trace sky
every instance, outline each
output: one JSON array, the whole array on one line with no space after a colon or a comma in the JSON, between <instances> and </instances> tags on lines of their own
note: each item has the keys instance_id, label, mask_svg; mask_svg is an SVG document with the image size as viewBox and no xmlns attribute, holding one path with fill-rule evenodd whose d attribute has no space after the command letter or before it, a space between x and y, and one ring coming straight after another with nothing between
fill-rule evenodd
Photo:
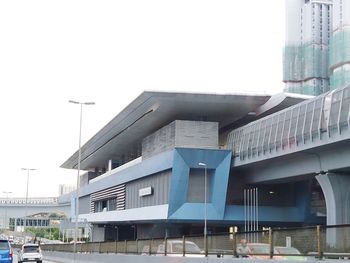
<instances>
[{"instance_id":1,"label":"sky","mask_svg":"<svg viewBox=\"0 0 350 263\"><path fill-rule=\"evenodd\" d=\"M21 168L34 168L38 170L30 171L28 197L58 196L58 184L76 184L77 171L60 168L61 164L78 149L79 135L79 105L69 104L69 100L96 102L94 106L85 106L83 112L82 143L87 141L131 102L144 91L168 91L228 94L243 93L275 94L283 91L282 74L282 56L285 34L285 9L283 0L264 1L258 0L243 1L225 0L112 0L54 0L15 0L0 2L0 91L1 97L0 160L1 164L0 187L0 197L7 196L4 192L11 191L10 197L25 197L27 172Z\"/></svg>"}]
</instances>

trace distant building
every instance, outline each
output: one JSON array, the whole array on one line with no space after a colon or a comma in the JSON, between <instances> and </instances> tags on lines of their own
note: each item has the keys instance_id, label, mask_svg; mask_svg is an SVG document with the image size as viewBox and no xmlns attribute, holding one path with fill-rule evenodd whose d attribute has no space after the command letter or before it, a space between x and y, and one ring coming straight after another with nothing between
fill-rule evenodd
<instances>
[{"instance_id":1,"label":"distant building","mask_svg":"<svg viewBox=\"0 0 350 263\"><path fill-rule=\"evenodd\" d=\"M61 196L72 192L75 191L76 187L73 185L64 184L60 184L59 187L59 196Z\"/></svg>"},{"instance_id":2,"label":"distant building","mask_svg":"<svg viewBox=\"0 0 350 263\"><path fill-rule=\"evenodd\" d=\"M286 0L286 42L284 50L284 70L283 79L286 84L285 89L286 92L297 93L311 95L319 95L330 90L345 86L350 83L350 0Z\"/></svg>"},{"instance_id":3,"label":"distant building","mask_svg":"<svg viewBox=\"0 0 350 263\"><path fill-rule=\"evenodd\" d=\"M55 214L61 218L68 218L70 214L70 200L69 196L63 196L59 198L55 197L48 197L28 198L26 201L26 198L0 198L0 228L4 229L19 230L23 229L25 218L27 218L27 227L49 227L50 223L50 219L46 215L50 214L51 215Z\"/></svg>"}]
</instances>

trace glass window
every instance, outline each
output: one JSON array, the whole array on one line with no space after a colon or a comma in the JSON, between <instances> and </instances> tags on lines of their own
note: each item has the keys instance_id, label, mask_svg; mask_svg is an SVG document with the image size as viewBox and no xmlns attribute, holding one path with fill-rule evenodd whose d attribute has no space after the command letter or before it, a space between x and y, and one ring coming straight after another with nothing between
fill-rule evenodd
<instances>
[{"instance_id":1,"label":"glass window","mask_svg":"<svg viewBox=\"0 0 350 263\"><path fill-rule=\"evenodd\" d=\"M8 250L9 249L9 245L8 241L4 240L1 240L0 243L0 250Z\"/></svg>"}]
</instances>

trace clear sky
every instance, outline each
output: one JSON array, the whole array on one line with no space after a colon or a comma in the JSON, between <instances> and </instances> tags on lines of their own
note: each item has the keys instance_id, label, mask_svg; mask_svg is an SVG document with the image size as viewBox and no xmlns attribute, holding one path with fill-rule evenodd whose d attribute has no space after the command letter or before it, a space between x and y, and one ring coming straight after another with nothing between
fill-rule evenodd
<instances>
[{"instance_id":1,"label":"clear sky","mask_svg":"<svg viewBox=\"0 0 350 263\"><path fill-rule=\"evenodd\" d=\"M249 92L274 94L282 91L282 55L285 33L285 19L284 0L262 1L208 0L93 0L51 0L0 1L0 82L1 104L0 153L1 171L0 196L5 196L4 191L12 191L11 197L24 197L26 192L26 172L20 168L37 168L30 174L29 197L57 196L59 183L76 184L76 172L58 167L78 149L79 115L79 105L68 104L68 100L94 101L97 105L84 107L82 138L83 143L87 141L144 90L203 92L222 93Z\"/></svg>"}]
</instances>

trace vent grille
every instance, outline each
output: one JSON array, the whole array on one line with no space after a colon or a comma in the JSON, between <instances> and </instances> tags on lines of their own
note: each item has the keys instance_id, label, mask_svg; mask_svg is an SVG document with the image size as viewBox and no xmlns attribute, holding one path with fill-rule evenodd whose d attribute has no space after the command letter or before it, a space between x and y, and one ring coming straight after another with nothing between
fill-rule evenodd
<instances>
[{"instance_id":1,"label":"vent grille","mask_svg":"<svg viewBox=\"0 0 350 263\"><path fill-rule=\"evenodd\" d=\"M116 210L125 210L126 189L126 185L125 184L121 184L110 188L93 193L90 196L90 212L93 213L95 212L95 202L101 201L104 200L115 199L116 197Z\"/></svg>"}]
</instances>

